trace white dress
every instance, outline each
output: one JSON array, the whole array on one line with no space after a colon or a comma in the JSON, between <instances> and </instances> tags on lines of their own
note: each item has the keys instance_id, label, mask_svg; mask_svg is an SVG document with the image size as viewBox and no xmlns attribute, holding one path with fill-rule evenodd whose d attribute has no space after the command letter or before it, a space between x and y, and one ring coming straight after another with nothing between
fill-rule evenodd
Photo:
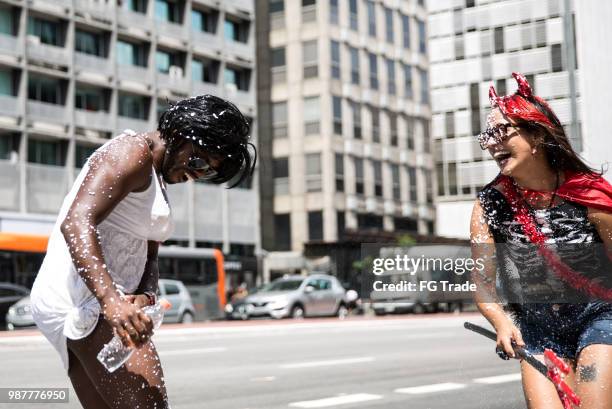
<instances>
[{"instance_id":1,"label":"white dress","mask_svg":"<svg viewBox=\"0 0 612 409\"><path fill-rule=\"evenodd\" d=\"M81 339L90 334L96 326L101 310L99 303L77 272L72 260L65 240L61 232L60 227L89 169L89 160L82 169L70 191L64 200L58 217L49 240L47 252L32 288L31 297L32 314L37 326L59 353L65 369L68 370L68 355L66 338ZM172 233L173 225L170 208L164 195L165 185L161 184L153 167L151 183L145 191L129 193L97 227L105 262L112 278L119 290L125 294L133 293L137 289L144 271L147 255L147 240L166 241ZM122 138L137 137L133 131L126 130L120 135L107 142L99 150L111 147Z\"/></svg>"}]
</instances>

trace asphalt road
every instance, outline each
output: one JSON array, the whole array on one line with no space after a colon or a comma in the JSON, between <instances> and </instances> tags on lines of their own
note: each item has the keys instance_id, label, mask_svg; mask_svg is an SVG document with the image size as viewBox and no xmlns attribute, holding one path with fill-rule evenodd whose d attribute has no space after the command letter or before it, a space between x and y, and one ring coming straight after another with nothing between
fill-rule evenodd
<instances>
[{"instance_id":1,"label":"asphalt road","mask_svg":"<svg viewBox=\"0 0 612 409\"><path fill-rule=\"evenodd\" d=\"M450 316L428 315L378 319L318 320L214 324L201 324L188 327L162 327L154 337L163 363L172 409L285 409L289 408L440 409L516 409L525 407L518 374L518 361L503 362L493 353L493 342L463 329L462 321L483 322L477 315ZM59 357L41 336L8 337L0 335L0 387L69 387L70 383L61 366ZM0 404L0 408L22 409L36 407L71 409L81 407L72 390L69 403L49 405Z\"/></svg>"}]
</instances>

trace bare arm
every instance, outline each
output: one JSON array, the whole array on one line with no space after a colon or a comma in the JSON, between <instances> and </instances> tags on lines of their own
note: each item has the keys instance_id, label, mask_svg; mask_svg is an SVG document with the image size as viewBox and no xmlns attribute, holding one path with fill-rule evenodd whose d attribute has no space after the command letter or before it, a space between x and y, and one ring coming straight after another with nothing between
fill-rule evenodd
<instances>
[{"instance_id":1,"label":"bare arm","mask_svg":"<svg viewBox=\"0 0 612 409\"><path fill-rule=\"evenodd\" d=\"M134 138L126 138L116 142L108 149L96 152L90 160L90 168L61 226L61 230L78 273L90 290L101 304L104 316L126 341L128 332L136 344L140 344L140 335L146 333L148 318L134 306L120 299L118 291L108 271L101 248L97 230L98 224L102 222L119 202L130 192L140 190L149 184L151 177L152 159L148 146Z\"/></svg>"},{"instance_id":2,"label":"bare arm","mask_svg":"<svg viewBox=\"0 0 612 409\"><path fill-rule=\"evenodd\" d=\"M610 251L612 250L612 214L604 211L590 208L588 210L588 218L591 223L595 226L607 249Z\"/></svg>"},{"instance_id":3,"label":"bare arm","mask_svg":"<svg viewBox=\"0 0 612 409\"><path fill-rule=\"evenodd\" d=\"M519 345L524 345L520 332L504 311L497 296L495 287L497 266L495 255L495 242L485 218L484 212L479 200L477 199L474 205L470 225L470 238L472 249L472 258L482 260L484 267L481 271L474 270L471 275L472 280L476 285L477 289L474 296L478 309L497 331L497 346L502 348L509 356L515 356L512 344L513 339Z\"/></svg>"}]
</instances>

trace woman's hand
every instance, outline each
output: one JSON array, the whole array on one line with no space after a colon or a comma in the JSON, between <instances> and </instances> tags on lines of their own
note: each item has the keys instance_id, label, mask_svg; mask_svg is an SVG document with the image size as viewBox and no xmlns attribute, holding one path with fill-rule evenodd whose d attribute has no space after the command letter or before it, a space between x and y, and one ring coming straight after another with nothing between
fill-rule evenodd
<instances>
[{"instance_id":1,"label":"woman's hand","mask_svg":"<svg viewBox=\"0 0 612 409\"><path fill-rule=\"evenodd\" d=\"M514 350L514 346L524 347L525 345L520 331L512 322L508 321L496 326L497 338L497 351L503 351L508 357L519 359Z\"/></svg>"},{"instance_id":2,"label":"woman's hand","mask_svg":"<svg viewBox=\"0 0 612 409\"><path fill-rule=\"evenodd\" d=\"M151 305L149 296L148 296L144 294L129 294L124 296L124 299L131 303L135 305L139 308L143 308Z\"/></svg>"},{"instance_id":3,"label":"woman's hand","mask_svg":"<svg viewBox=\"0 0 612 409\"><path fill-rule=\"evenodd\" d=\"M102 313L104 317L110 324L125 346L132 347L139 347L146 343L152 334L153 330L153 324L150 318L142 311L138 305L120 297L113 297L111 301L109 300L102 303Z\"/></svg>"}]
</instances>

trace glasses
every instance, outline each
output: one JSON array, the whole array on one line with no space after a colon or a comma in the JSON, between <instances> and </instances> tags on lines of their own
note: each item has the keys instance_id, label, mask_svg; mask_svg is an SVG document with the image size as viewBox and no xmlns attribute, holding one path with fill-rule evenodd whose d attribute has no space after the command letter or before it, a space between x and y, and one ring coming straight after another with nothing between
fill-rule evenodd
<instances>
[{"instance_id":1,"label":"glasses","mask_svg":"<svg viewBox=\"0 0 612 409\"><path fill-rule=\"evenodd\" d=\"M187 166L189 169L202 174L198 179L201 180L208 180L213 178L217 176L218 174L217 170L204 159L195 155L195 148L192 144L192 156L188 160Z\"/></svg>"},{"instance_id":2,"label":"glasses","mask_svg":"<svg viewBox=\"0 0 612 409\"><path fill-rule=\"evenodd\" d=\"M504 123L493 127L488 128L477 136L478 141L482 150L486 150L492 138L496 143L501 143L508 139L509 135L508 128L518 129L520 127L516 126L509 123Z\"/></svg>"}]
</instances>

